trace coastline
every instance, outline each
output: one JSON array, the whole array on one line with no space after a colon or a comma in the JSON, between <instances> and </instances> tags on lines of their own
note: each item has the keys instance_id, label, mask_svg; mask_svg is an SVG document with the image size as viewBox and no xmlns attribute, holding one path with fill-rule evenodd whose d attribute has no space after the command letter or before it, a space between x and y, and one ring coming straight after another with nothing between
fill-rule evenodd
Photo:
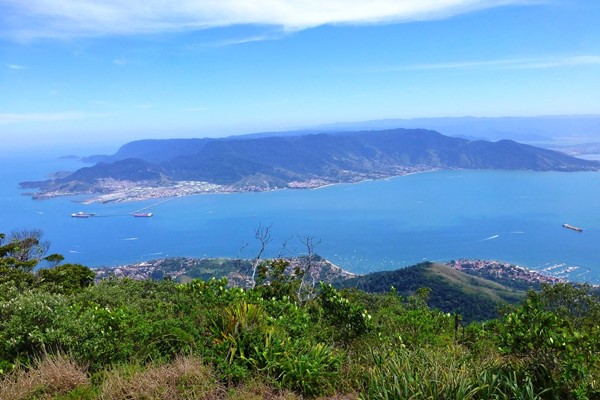
<instances>
[{"instance_id":1,"label":"coastline","mask_svg":"<svg viewBox=\"0 0 600 400\"><path fill-rule=\"evenodd\" d=\"M252 260L246 259L215 257L205 257L201 258L189 257L168 257L131 264L97 267L91 269L96 272L96 281L112 277L124 277L141 280L169 277L171 279L186 279L194 268L200 268L210 265L211 274L202 274L203 279L209 276L216 278L226 277L236 284L248 280L247 272ZM543 284L572 283L580 283L571 281L564 277L549 274L508 262L493 260L469 259L456 259L456 260L437 262L450 268L464 272L470 275L477 276L500 283L505 282L515 285L520 285L525 288L538 287ZM320 267L319 276L323 278L343 280L358 276L369 275L353 273L321 257L316 262ZM290 261L290 266L293 267L302 263L303 257L285 258ZM600 285L590 285L596 288Z\"/></svg>"},{"instance_id":2,"label":"coastline","mask_svg":"<svg viewBox=\"0 0 600 400\"><path fill-rule=\"evenodd\" d=\"M289 181L286 186L254 185L223 185L202 181L178 181L168 185L160 185L149 182L138 182L122 180L117 180L110 178L100 179L90 188L80 191L64 189L48 190L39 189L38 193L21 193L32 197L35 200L41 200L73 196L91 196L79 201L87 205L95 203L105 204L110 203L119 203L207 194L226 194L260 192L269 192L279 190L304 190L308 189L315 190L342 184L354 184L372 181L380 181L429 172L439 171L439 168L417 167L412 167L402 171L397 171L393 174L380 174L373 176L356 175L347 180L333 181L320 178L313 178L302 181Z\"/></svg>"}]
</instances>

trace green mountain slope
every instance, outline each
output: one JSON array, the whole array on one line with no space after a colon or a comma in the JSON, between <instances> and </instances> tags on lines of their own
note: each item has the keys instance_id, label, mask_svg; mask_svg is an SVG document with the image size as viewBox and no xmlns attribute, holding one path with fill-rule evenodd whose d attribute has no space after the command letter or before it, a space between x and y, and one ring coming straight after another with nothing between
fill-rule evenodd
<instances>
[{"instance_id":1,"label":"green mountain slope","mask_svg":"<svg viewBox=\"0 0 600 400\"><path fill-rule=\"evenodd\" d=\"M349 279L339 284L340 287L355 288L369 292L379 293L389 291L392 286L397 289L398 293L404 296L410 295L420 288L427 287L431 289L429 305L443 311L462 314L464 321L491 319L497 317L497 307L504 303L515 304L522 300L525 296L526 292L520 289L509 287L496 282L468 274L441 264L427 262L421 264L393 271L377 272Z\"/></svg>"}]
</instances>

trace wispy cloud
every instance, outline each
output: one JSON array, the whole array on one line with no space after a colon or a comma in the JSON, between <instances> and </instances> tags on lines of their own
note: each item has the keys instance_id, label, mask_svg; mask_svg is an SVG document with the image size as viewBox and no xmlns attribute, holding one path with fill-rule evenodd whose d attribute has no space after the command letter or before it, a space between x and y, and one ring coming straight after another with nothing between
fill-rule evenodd
<instances>
[{"instance_id":1,"label":"wispy cloud","mask_svg":"<svg viewBox=\"0 0 600 400\"><path fill-rule=\"evenodd\" d=\"M238 45L255 42L281 39L285 35L283 34L273 35L265 34L262 35L257 35L239 38L223 40L211 44L208 46L215 47L222 47Z\"/></svg>"},{"instance_id":2,"label":"wispy cloud","mask_svg":"<svg viewBox=\"0 0 600 400\"><path fill-rule=\"evenodd\" d=\"M7 64L6 67L13 70L22 70L26 69L26 67L21 65L15 64Z\"/></svg>"},{"instance_id":3,"label":"wispy cloud","mask_svg":"<svg viewBox=\"0 0 600 400\"><path fill-rule=\"evenodd\" d=\"M173 2L161 0L87 0L75 1L53 0L2 0L5 16L0 18L5 33L21 38L89 36L105 35L173 32L245 24L280 26L289 31L304 29L329 24L367 24L401 22L444 18L483 9L502 6L538 3L546 0L328 0L277 0L224 0L214 1L180 0Z\"/></svg>"},{"instance_id":4,"label":"wispy cloud","mask_svg":"<svg viewBox=\"0 0 600 400\"><path fill-rule=\"evenodd\" d=\"M550 59L528 60L521 63L516 63L510 68L521 69L536 69L553 68L583 65L600 65L600 56L596 55L591 55L589 56L579 56L569 57Z\"/></svg>"},{"instance_id":5,"label":"wispy cloud","mask_svg":"<svg viewBox=\"0 0 600 400\"><path fill-rule=\"evenodd\" d=\"M573 66L600 65L600 56L596 55L588 55L584 56L553 57L544 58L500 59L495 60L475 61L464 61L399 65L368 68L360 72L373 73L410 71L447 70L484 69L494 69L507 70L512 69L516 70L521 69L543 69Z\"/></svg>"},{"instance_id":6,"label":"wispy cloud","mask_svg":"<svg viewBox=\"0 0 600 400\"><path fill-rule=\"evenodd\" d=\"M41 122L64 121L101 117L103 115L81 112L61 112L57 113L0 113L0 125L15 124L29 122Z\"/></svg>"}]
</instances>

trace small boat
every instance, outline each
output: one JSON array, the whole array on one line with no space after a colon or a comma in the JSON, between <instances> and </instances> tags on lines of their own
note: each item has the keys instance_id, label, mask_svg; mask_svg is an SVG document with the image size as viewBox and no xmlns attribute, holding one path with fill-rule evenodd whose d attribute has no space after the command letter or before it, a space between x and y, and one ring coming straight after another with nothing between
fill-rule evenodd
<instances>
[{"instance_id":1,"label":"small boat","mask_svg":"<svg viewBox=\"0 0 600 400\"><path fill-rule=\"evenodd\" d=\"M92 217L96 215L95 213L88 213L81 211L80 212L74 213L71 214L71 217L78 218L88 218Z\"/></svg>"},{"instance_id":2,"label":"small boat","mask_svg":"<svg viewBox=\"0 0 600 400\"><path fill-rule=\"evenodd\" d=\"M566 223L562 224L563 227L569 229L579 232L583 232L583 229L575 226L570 225Z\"/></svg>"},{"instance_id":3,"label":"small boat","mask_svg":"<svg viewBox=\"0 0 600 400\"><path fill-rule=\"evenodd\" d=\"M153 215L153 213L133 213L135 214L131 214L135 217L152 217Z\"/></svg>"}]
</instances>

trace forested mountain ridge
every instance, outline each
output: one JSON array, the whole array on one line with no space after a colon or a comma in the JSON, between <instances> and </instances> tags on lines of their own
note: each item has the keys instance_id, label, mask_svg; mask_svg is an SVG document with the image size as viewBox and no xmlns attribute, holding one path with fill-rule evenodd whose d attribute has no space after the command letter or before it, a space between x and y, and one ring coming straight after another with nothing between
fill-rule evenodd
<instances>
[{"instance_id":1,"label":"forested mountain ridge","mask_svg":"<svg viewBox=\"0 0 600 400\"><path fill-rule=\"evenodd\" d=\"M289 187L314 187L332 183L353 182L369 179L377 179L401 175L406 173L438 169L486 169L556 171L587 171L600 169L600 162L578 159L561 153L507 140L492 142L448 137L434 131L419 129L393 129L378 131L345 132L253 138L192 139L142 140L126 144L113 156L94 156L89 160L100 161L93 166L80 169L70 175L47 181L22 183L23 187L38 187L43 191L51 191L76 189L93 191L98 180L107 179L165 185L179 181L197 181L226 186L223 191L265 190Z\"/></svg>"},{"instance_id":2,"label":"forested mountain ridge","mask_svg":"<svg viewBox=\"0 0 600 400\"><path fill-rule=\"evenodd\" d=\"M414 294L421 288L427 288L431 290L428 300L428 305L444 312L461 314L466 321L494 319L498 316L498 307L503 304L515 304L521 302L525 297L526 291L522 289L508 286L451 268L443 264L426 262L420 264L392 271L375 272L341 281L337 286L345 288L354 288L371 293L387 293L392 287L401 295L407 297ZM531 284L530 288L534 288L536 284Z\"/></svg>"}]
</instances>

